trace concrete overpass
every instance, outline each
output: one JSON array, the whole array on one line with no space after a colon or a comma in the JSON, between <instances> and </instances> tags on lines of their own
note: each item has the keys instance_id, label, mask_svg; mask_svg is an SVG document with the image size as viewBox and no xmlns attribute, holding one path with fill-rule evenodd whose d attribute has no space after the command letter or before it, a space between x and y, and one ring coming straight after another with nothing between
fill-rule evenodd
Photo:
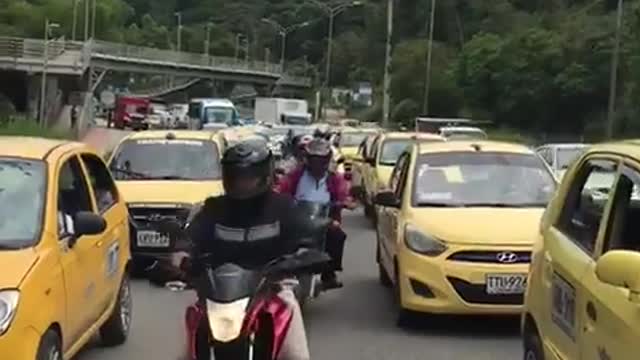
<instances>
[{"instance_id":1,"label":"concrete overpass","mask_svg":"<svg viewBox=\"0 0 640 360\"><path fill-rule=\"evenodd\" d=\"M70 41L62 39L50 40L45 48L45 40L8 37L0 37L0 77L10 80L0 82L0 91L12 98L18 108L36 118L41 90L39 88L43 71L47 74L45 122L57 121L64 107L72 105L87 107L88 100L79 101L72 93L82 93L84 98L94 92L106 73L110 71L173 75L194 78L193 85L203 78L225 84L244 83L252 85L266 94L270 93L274 87L297 89L305 89L311 86L310 79L291 76L278 64L257 61L166 50L93 40L85 42ZM166 89L169 92L181 89ZM20 92L14 90L23 87Z\"/></svg>"}]
</instances>

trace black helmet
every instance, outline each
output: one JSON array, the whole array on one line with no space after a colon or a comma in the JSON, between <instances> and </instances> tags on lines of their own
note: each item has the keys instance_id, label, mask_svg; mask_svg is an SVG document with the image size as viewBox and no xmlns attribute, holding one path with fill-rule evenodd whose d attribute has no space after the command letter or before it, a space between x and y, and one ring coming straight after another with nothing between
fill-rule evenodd
<instances>
[{"instance_id":1,"label":"black helmet","mask_svg":"<svg viewBox=\"0 0 640 360\"><path fill-rule=\"evenodd\" d=\"M266 193L270 188L272 184L272 155L270 150L269 150L259 142L251 141L243 141L233 146L226 150L222 159L222 164L223 184L226 195L233 199L244 200L252 198Z\"/></svg>"}]
</instances>

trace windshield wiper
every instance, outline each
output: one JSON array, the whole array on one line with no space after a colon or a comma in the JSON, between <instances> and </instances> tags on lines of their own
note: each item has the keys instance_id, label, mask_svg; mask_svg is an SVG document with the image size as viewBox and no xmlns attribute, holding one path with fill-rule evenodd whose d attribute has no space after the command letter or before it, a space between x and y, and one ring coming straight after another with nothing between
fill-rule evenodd
<instances>
[{"instance_id":1,"label":"windshield wiper","mask_svg":"<svg viewBox=\"0 0 640 360\"><path fill-rule=\"evenodd\" d=\"M177 175L164 175L162 176L154 176L148 177L148 179L153 180L191 180L193 179Z\"/></svg>"},{"instance_id":2,"label":"windshield wiper","mask_svg":"<svg viewBox=\"0 0 640 360\"><path fill-rule=\"evenodd\" d=\"M148 178L149 177L145 174L122 168L111 168L111 169L112 172L116 172L131 176L142 179Z\"/></svg>"},{"instance_id":3,"label":"windshield wiper","mask_svg":"<svg viewBox=\"0 0 640 360\"><path fill-rule=\"evenodd\" d=\"M17 250L22 248L24 247L16 244L4 244L0 243L0 250Z\"/></svg>"},{"instance_id":4,"label":"windshield wiper","mask_svg":"<svg viewBox=\"0 0 640 360\"><path fill-rule=\"evenodd\" d=\"M489 202L484 203L468 203L463 205L466 207L485 207L508 208L516 208L537 207L546 207L546 203L533 202L529 203L511 203L493 202L495 203Z\"/></svg>"},{"instance_id":5,"label":"windshield wiper","mask_svg":"<svg viewBox=\"0 0 640 360\"><path fill-rule=\"evenodd\" d=\"M449 203L427 202L422 202L418 203L418 206L425 207L449 207L453 208L460 207L465 207L465 205L463 204Z\"/></svg>"}]
</instances>

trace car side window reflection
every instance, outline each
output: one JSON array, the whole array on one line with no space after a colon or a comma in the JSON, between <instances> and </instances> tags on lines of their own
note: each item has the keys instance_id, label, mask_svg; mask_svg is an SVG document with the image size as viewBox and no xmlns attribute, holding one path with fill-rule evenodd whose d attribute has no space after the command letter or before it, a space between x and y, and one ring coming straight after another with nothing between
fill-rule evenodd
<instances>
[{"instance_id":1,"label":"car side window reflection","mask_svg":"<svg viewBox=\"0 0 640 360\"><path fill-rule=\"evenodd\" d=\"M405 161L406 156L402 156L398 161L394 168L391 176L389 182L389 190L392 191L397 194L398 193L398 189L400 182L401 177L403 168Z\"/></svg>"},{"instance_id":2,"label":"car side window reflection","mask_svg":"<svg viewBox=\"0 0 640 360\"><path fill-rule=\"evenodd\" d=\"M623 250L640 251L640 223L636 221L640 215L640 173L630 168L624 167L616 186L615 193L608 222L603 253L612 250Z\"/></svg>"},{"instance_id":3,"label":"car side window reflection","mask_svg":"<svg viewBox=\"0 0 640 360\"><path fill-rule=\"evenodd\" d=\"M97 156L90 154L83 154L81 157L87 169L90 181L96 200L99 212L103 213L117 203L118 198L118 194L115 183L112 178L108 170L102 161Z\"/></svg>"},{"instance_id":4,"label":"car side window reflection","mask_svg":"<svg viewBox=\"0 0 640 360\"><path fill-rule=\"evenodd\" d=\"M609 160L591 160L586 163L579 172L574 181L565 201L564 207L557 225L562 232L583 249L591 255L594 251L600 225L603 219L604 211L616 178L617 162Z\"/></svg>"},{"instance_id":5,"label":"car side window reflection","mask_svg":"<svg viewBox=\"0 0 640 360\"><path fill-rule=\"evenodd\" d=\"M78 157L74 156L63 164L60 170L58 182L57 214L58 218L58 232L60 240L74 234L73 219L75 214L81 211L93 211L90 196Z\"/></svg>"},{"instance_id":6,"label":"car side window reflection","mask_svg":"<svg viewBox=\"0 0 640 360\"><path fill-rule=\"evenodd\" d=\"M410 153L405 153L402 157L402 161L399 178L397 186L395 190L395 194L398 199L402 199L406 185L407 178L410 162Z\"/></svg>"}]
</instances>

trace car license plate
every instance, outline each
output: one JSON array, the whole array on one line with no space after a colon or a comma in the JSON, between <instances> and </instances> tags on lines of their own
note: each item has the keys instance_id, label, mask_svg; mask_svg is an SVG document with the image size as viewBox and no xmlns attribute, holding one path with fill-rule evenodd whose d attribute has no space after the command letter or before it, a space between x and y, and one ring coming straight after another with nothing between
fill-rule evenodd
<instances>
[{"instance_id":1,"label":"car license plate","mask_svg":"<svg viewBox=\"0 0 640 360\"><path fill-rule=\"evenodd\" d=\"M486 293L493 295L504 295L523 294L526 288L527 276L526 274L488 274L486 277Z\"/></svg>"},{"instance_id":2,"label":"car license plate","mask_svg":"<svg viewBox=\"0 0 640 360\"><path fill-rule=\"evenodd\" d=\"M161 248L170 246L170 241L169 237L165 235L155 231L147 231L143 230L137 232L137 245L140 247L146 247Z\"/></svg>"}]
</instances>

